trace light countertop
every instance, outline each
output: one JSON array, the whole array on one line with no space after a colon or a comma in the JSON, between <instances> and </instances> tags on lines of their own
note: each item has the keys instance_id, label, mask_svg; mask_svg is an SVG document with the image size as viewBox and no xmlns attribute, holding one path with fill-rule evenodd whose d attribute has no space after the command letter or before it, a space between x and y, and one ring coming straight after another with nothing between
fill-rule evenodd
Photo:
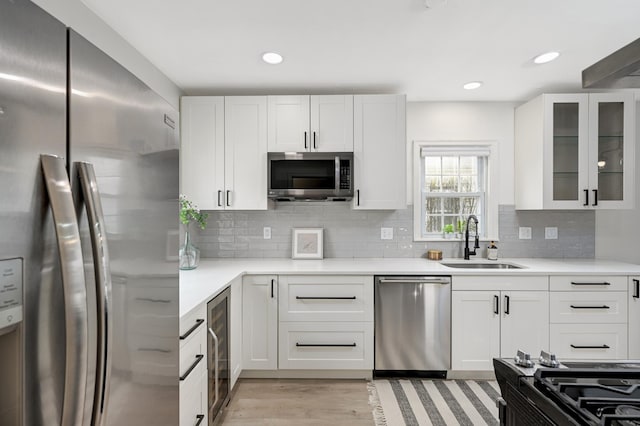
<instances>
[{"instance_id":1,"label":"light countertop","mask_svg":"<svg viewBox=\"0 0 640 426\"><path fill-rule=\"evenodd\" d=\"M234 279L246 274L271 274L275 275L296 274L385 275L415 274L432 275L608 275L640 275L640 265L611 261L588 259L552 259L530 258L498 259L498 263L510 263L524 267L520 269L469 269L451 268L441 265L441 262L480 262L495 263L495 261L476 259L465 261L461 259L446 259L442 261L433 261L421 258L334 258L321 260L262 259L202 259L197 269L188 271L180 271L180 314L181 318L201 303L209 300L226 288Z\"/></svg>"}]
</instances>

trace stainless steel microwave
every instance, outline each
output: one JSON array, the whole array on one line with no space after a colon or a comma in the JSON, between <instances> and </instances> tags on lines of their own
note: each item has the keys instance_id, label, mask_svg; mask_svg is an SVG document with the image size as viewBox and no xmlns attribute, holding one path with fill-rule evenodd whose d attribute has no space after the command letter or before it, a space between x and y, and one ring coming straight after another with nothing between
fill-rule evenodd
<instances>
[{"instance_id":1,"label":"stainless steel microwave","mask_svg":"<svg viewBox=\"0 0 640 426\"><path fill-rule=\"evenodd\" d=\"M268 153L268 197L280 201L307 200L319 200L346 201L353 199L353 153L343 152L336 153L314 152L286 153Z\"/></svg>"}]
</instances>

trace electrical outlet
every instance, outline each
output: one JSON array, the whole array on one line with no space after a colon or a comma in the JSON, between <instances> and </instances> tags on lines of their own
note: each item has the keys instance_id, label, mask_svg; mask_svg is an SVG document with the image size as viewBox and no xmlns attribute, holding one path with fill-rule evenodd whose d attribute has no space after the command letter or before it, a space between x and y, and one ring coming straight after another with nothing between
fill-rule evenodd
<instances>
[{"instance_id":1,"label":"electrical outlet","mask_svg":"<svg viewBox=\"0 0 640 426\"><path fill-rule=\"evenodd\" d=\"M266 239L271 239L271 227L264 227L263 230L263 238Z\"/></svg>"},{"instance_id":2,"label":"electrical outlet","mask_svg":"<svg viewBox=\"0 0 640 426\"><path fill-rule=\"evenodd\" d=\"M382 227L381 230L381 239L384 240L392 240L393 238L393 228L389 227Z\"/></svg>"},{"instance_id":3,"label":"electrical outlet","mask_svg":"<svg viewBox=\"0 0 640 426\"><path fill-rule=\"evenodd\" d=\"M558 228L556 227L545 227L545 239L558 239Z\"/></svg>"},{"instance_id":4,"label":"electrical outlet","mask_svg":"<svg viewBox=\"0 0 640 426\"><path fill-rule=\"evenodd\" d=\"M532 231L531 227L519 227L519 239L531 239L532 237Z\"/></svg>"}]
</instances>

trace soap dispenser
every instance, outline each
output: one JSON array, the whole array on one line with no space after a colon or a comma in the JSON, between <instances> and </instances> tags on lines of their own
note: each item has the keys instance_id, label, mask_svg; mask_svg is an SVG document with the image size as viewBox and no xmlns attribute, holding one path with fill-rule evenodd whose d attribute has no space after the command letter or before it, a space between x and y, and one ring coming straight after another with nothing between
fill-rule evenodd
<instances>
[{"instance_id":1,"label":"soap dispenser","mask_svg":"<svg viewBox=\"0 0 640 426\"><path fill-rule=\"evenodd\" d=\"M491 241L490 244L487 249L487 259L490 260L497 260L498 258L498 249L494 241Z\"/></svg>"}]
</instances>

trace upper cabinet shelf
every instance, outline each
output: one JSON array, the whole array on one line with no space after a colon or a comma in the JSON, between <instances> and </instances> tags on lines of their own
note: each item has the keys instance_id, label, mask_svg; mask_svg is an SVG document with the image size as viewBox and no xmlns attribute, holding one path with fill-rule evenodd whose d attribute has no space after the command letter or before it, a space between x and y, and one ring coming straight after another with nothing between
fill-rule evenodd
<instances>
[{"instance_id":1,"label":"upper cabinet shelf","mask_svg":"<svg viewBox=\"0 0 640 426\"><path fill-rule=\"evenodd\" d=\"M325 95L317 96L303 95L299 96L268 96L268 152L353 152L353 95Z\"/></svg>"},{"instance_id":2,"label":"upper cabinet shelf","mask_svg":"<svg viewBox=\"0 0 640 426\"><path fill-rule=\"evenodd\" d=\"M517 108L515 114L515 197L516 209L626 209L634 207L634 119L635 101L632 93L598 93L594 94L544 94Z\"/></svg>"}]
</instances>

